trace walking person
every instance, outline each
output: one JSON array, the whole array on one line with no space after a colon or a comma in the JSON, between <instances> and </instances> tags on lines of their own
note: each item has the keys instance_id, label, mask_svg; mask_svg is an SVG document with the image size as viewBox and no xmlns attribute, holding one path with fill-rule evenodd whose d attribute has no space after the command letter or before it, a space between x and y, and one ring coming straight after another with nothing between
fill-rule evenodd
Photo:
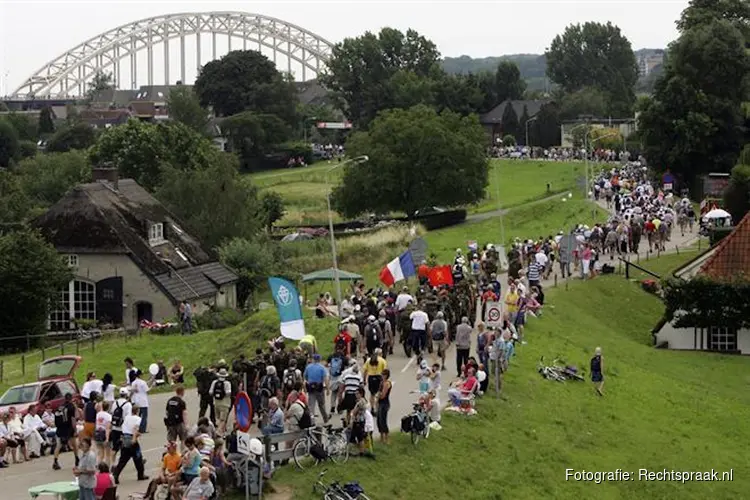
<instances>
[{"instance_id":1,"label":"walking person","mask_svg":"<svg viewBox=\"0 0 750 500\"><path fill-rule=\"evenodd\" d=\"M468 361L470 352L471 344L472 327L470 326L468 317L464 316L461 320L461 324L458 325L456 329L456 357L457 377L461 377L463 372L462 368Z\"/></svg>"},{"instance_id":2,"label":"walking person","mask_svg":"<svg viewBox=\"0 0 750 500\"><path fill-rule=\"evenodd\" d=\"M190 304L187 299L182 301L180 308L181 330L182 335L188 334L188 335L192 333L192 309Z\"/></svg>"},{"instance_id":3,"label":"walking person","mask_svg":"<svg viewBox=\"0 0 750 500\"><path fill-rule=\"evenodd\" d=\"M112 407L111 431L109 438L109 445L111 449L111 463L115 464L117 455L121 448L122 440L122 426L124 419L132 413L132 404L129 400L128 396L129 394L128 389L123 387L119 392L119 398L114 403Z\"/></svg>"},{"instance_id":4,"label":"walking person","mask_svg":"<svg viewBox=\"0 0 750 500\"><path fill-rule=\"evenodd\" d=\"M445 370L445 364L446 340L448 328L447 322L444 319L444 313L440 310L436 315L436 319L432 321L430 328L432 340L437 346L437 356L441 361L441 370Z\"/></svg>"},{"instance_id":5,"label":"walking person","mask_svg":"<svg viewBox=\"0 0 750 500\"><path fill-rule=\"evenodd\" d=\"M139 416L140 408L136 405L132 406L131 414L125 417L122 427L122 438L120 457L118 462L113 471L113 475L115 479L115 483L119 485L119 478L125 466L132 459L137 472L137 477L139 481L148 480L148 476L145 476L143 459L139 441L141 434L140 430L141 426L141 417Z\"/></svg>"},{"instance_id":6,"label":"walking person","mask_svg":"<svg viewBox=\"0 0 750 500\"><path fill-rule=\"evenodd\" d=\"M131 373L130 377L135 379L131 383L131 400L134 406L138 406L140 410L139 416L140 420L140 434L144 434L148 432L148 426L149 404L148 393L151 387L141 378L142 374L141 370L137 370Z\"/></svg>"},{"instance_id":7,"label":"walking person","mask_svg":"<svg viewBox=\"0 0 750 500\"><path fill-rule=\"evenodd\" d=\"M220 433L224 435L226 431L226 426L232 404L231 398L232 390L231 383L227 380L228 374L226 368L221 368L217 373L218 378L212 382L209 392L212 396L218 428Z\"/></svg>"},{"instance_id":8,"label":"walking person","mask_svg":"<svg viewBox=\"0 0 750 500\"><path fill-rule=\"evenodd\" d=\"M97 467L97 459L96 455L92 449L92 442L89 437L85 437L80 440L82 454L79 463L73 470L73 474L78 478L79 494L79 500L97 500L94 491L97 483L96 477Z\"/></svg>"},{"instance_id":9,"label":"walking person","mask_svg":"<svg viewBox=\"0 0 750 500\"><path fill-rule=\"evenodd\" d=\"M385 369L382 373L382 379L378 393L377 391L378 401L377 413L376 415L378 431L380 435L380 441L388 445L389 437L388 415L390 408L390 395L392 388L392 383L390 379L390 369Z\"/></svg>"},{"instance_id":10,"label":"walking person","mask_svg":"<svg viewBox=\"0 0 750 500\"><path fill-rule=\"evenodd\" d=\"M106 401L101 403L101 409L97 412L94 433L94 442L96 446L97 456L97 463L109 463L110 452L109 443L111 432L111 425L112 417L109 411L110 403Z\"/></svg>"},{"instance_id":11,"label":"walking person","mask_svg":"<svg viewBox=\"0 0 750 500\"><path fill-rule=\"evenodd\" d=\"M78 466L79 462L76 435L76 416L77 412L75 406L72 401L72 393L65 393L65 403L56 409L55 414L55 424L57 440L54 453L53 466L54 471L62 469L58 461L63 445L67 444L73 451L75 459L75 465Z\"/></svg>"},{"instance_id":12,"label":"walking person","mask_svg":"<svg viewBox=\"0 0 750 500\"><path fill-rule=\"evenodd\" d=\"M314 419L316 411L316 406L319 407L320 413L326 425L331 418L326 409L326 391L329 390L329 381L328 372L321 362L321 355L316 352L313 356L313 363L311 363L304 369L304 378L308 395L308 403L310 414Z\"/></svg>"},{"instance_id":13,"label":"walking person","mask_svg":"<svg viewBox=\"0 0 750 500\"><path fill-rule=\"evenodd\" d=\"M164 421L167 431L167 442L176 442L178 438L183 449L187 433L188 422L187 407L184 398L184 389L181 385L175 386L175 395L168 399L166 403L166 412Z\"/></svg>"},{"instance_id":14,"label":"walking person","mask_svg":"<svg viewBox=\"0 0 750 500\"><path fill-rule=\"evenodd\" d=\"M601 348L597 347L595 350L595 354L590 363L591 379L599 396L603 396L603 388L604 380L603 373L604 367Z\"/></svg>"},{"instance_id":15,"label":"walking person","mask_svg":"<svg viewBox=\"0 0 750 500\"><path fill-rule=\"evenodd\" d=\"M422 358L422 350L426 347L427 339L427 331L429 324L429 317L423 309L425 307L421 304L416 310L410 314L411 326L411 337L413 349L419 362Z\"/></svg>"}]
</instances>

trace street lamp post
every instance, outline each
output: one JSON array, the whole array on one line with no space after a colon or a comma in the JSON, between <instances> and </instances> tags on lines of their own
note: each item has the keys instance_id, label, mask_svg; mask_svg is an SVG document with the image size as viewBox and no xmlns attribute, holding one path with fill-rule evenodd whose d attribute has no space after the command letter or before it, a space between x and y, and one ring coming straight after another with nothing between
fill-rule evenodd
<instances>
[{"instance_id":1,"label":"street lamp post","mask_svg":"<svg viewBox=\"0 0 750 500\"><path fill-rule=\"evenodd\" d=\"M331 243L332 259L336 291L338 314L340 318L342 314L342 297L341 284L339 274L335 237L333 227L333 216L331 204L331 192L328 174L334 170L350 163L358 164L367 162L370 158L366 155L362 155L345 161L330 168L325 173L325 178L327 190L327 201L329 229Z\"/></svg>"},{"instance_id":2,"label":"street lamp post","mask_svg":"<svg viewBox=\"0 0 750 500\"><path fill-rule=\"evenodd\" d=\"M537 120L537 117L535 116L526 121L525 126L525 138L526 140L525 145L526 147L530 147L529 140L529 124L532 122Z\"/></svg>"}]
</instances>

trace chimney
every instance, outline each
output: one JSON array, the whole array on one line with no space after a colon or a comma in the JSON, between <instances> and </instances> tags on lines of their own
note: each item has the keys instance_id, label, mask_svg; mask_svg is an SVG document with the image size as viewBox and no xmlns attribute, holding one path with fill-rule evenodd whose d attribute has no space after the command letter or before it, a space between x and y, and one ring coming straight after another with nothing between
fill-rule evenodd
<instances>
[{"instance_id":1,"label":"chimney","mask_svg":"<svg viewBox=\"0 0 750 500\"><path fill-rule=\"evenodd\" d=\"M110 164L104 164L92 169L93 182L106 182L112 186L116 191L118 188L118 183L119 177L118 170Z\"/></svg>"}]
</instances>

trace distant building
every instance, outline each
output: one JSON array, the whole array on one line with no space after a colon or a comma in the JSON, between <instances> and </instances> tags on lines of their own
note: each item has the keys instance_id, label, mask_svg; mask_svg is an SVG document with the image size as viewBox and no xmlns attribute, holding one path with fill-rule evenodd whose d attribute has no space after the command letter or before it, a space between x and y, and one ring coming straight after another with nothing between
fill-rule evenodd
<instances>
[{"instance_id":1,"label":"distant building","mask_svg":"<svg viewBox=\"0 0 750 500\"><path fill-rule=\"evenodd\" d=\"M49 330L58 331L74 328L74 319L86 319L108 324L121 325L129 329L137 328L141 320L162 321L176 317L180 301L188 300L194 313L199 314L213 306L236 308L236 284L238 277L201 246L200 242L188 233L184 225L158 201L132 179L118 179L116 169L94 169L94 182L77 186L36 220L35 224L46 238L66 260L74 275L73 280L60 291L59 300L52 305L49 321Z\"/></svg>"},{"instance_id":2,"label":"distant building","mask_svg":"<svg viewBox=\"0 0 750 500\"><path fill-rule=\"evenodd\" d=\"M638 59L639 76L643 77L648 76L655 67L663 64L664 60L664 51L641 55Z\"/></svg>"},{"instance_id":3,"label":"distant building","mask_svg":"<svg viewBox=\"0 0 750 500\"><path fill-rule=\"evenodd\" d=\"M709 250L701 254L674 272L675 277L690 280L697 276L705 276L713 279L730 280L740 276L750 279L750 213L748 213L730 234ZM653 335L655 344L678 350L699 350L746 354L750 354L750 330L746 329L737 330L718 324L707 329L701 328L677 328L667 321L659 325ZM707 296L706 300L713 300Z\"/></svg>"},{"instance_id":4,"label":"distant building","mask_svg":"<svg viewBox=\"0 0 750 500\"><path fill-rule=\"evenodd\" d=\"M480 116L480 122L485 129L489 143L493 145L500 141L505 134L503 128L502 120L508 105L512 106L515 113L520 121L524 111L525 106L529 118L533 118L549 100L506 100L501 103L488 112Z\"/></svg>"}]
</instances>

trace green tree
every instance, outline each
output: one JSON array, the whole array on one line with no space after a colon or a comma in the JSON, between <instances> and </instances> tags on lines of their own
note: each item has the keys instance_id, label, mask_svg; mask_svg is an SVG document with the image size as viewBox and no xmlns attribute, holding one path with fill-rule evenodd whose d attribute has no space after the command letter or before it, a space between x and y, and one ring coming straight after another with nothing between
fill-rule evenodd
<instances>
[{"instance_id":1,"label":"green tree","mask_svg":"<svg viewBox=\"0 0 750 500\"><path fill-rule=\"evenodd\" d=\"M259 215L260 210L256 190L248 179L243 179L238 173L237 158L230 154L222 153L207 169L183 171L165 164L162 175L163 181L156 192L157 198L163 202L195 232L196 236L210 248L218 247L223 242L235 237L252 238L261 226Z\"/></svg>"},{"instance_id":2,"label":"green tree","mask_svg":"<svg viewBox=\"0 0 750 500\"><path fill-rule=\"evenodd\" d=\"M638 119L645 153L650 164L661 170L668 168L690 186L697 187L696 181L701 174L709 172L728 172L735 164L742 146L744 118L741 105L745 98L743 84L750 69L750 59L745 51L743 35L727 20L716 20L707 25L698 26L687 31L670 47L668 60L664 75L657 83L653 98L645 102Z\"/></svg>"},{"instance_id":3,"label":"green tree","mask_svg":"<svg viewBox=\"0 0 750 500\"><path fill-rule=\"evenodd\" d=\"M504 136L511 135L515 138L519 132L519 119L513 106L512 103L508 103L505 108L503 112L502 119L502 132Z\"/></svg>"},{"instance_id":4,"label":"green tree","mask_svg":"<svg viewBox=\"0 0 750 500\"><path fill-rule=\"evenodd\" d=\"M73 150L84 150L94 145L96 141L96 132L90 125L81 122L66 126L60 129L52 135L47 144L46 149L49 152L65 152Z\"/></svg>"},{"instance_id":5,"label":"green tree","mask_svg":"<svg viewBox=\"0 0 750 500\"><path fill-rule=\"evenodd\" d=\"M285 213L285 208L282 196L277 192L272 190L263 192L260 199L260 212L261 220L266 231L270 234L274 223L282 219Z\"/></svg>"},{"instance_id":6,"label":"green tree","mask_svg":"<svg viewBox=\"0 0 750 500\"><path fill-rule=\"evenodd\" d=\"M263 114L275 115L288 124L295 124L297 120L296 108L298 100L294 82L282 75L276 68L275 64L258 51L231 51L219 60L212 61L203 66L193 88L202 106L211 106L216 115L224 117L248 111Z\"/></svg>"},{"instance_id":7,"label":"green tree","mask_svg":"<svg viewBox=\"0 0 750 500\"><path fill-rule=\"evenodd\" d=\"M464 75L446 74L435 83L434 94L435 106L438 111L449 110L453 111L463 116L473 113L479 113L483 111L484 101L485 97L473 75Z\"/></svg>"},{"instance_id":8,"label":"green tree","mask_svg":"<svg viewBox=\"0 0 750 500\"><path fill-rule=\"evenodd\" d=\"M7 225L11 225L20 223L26 219L32 206L31 201L22 187L19 177L13 173L7 170L0 170L0 229Z\"/></svg>"},{"instance_id":9,"label":"green tree","mask_svg":"<svg viewBox=\"0 0 750 500\"><path fill-rule=\"evenodd\" d=\"M17 159L20 152L19 140L17 131L8 120L0 118L0 168L8 168L13 160Z\"/></svg>"},{"instance_id":10,"label":"green tree","mask_svg":"<svg viewBox=\"0 0 750 500\"><path fill-rule=\"evenodd\" d=\"M74 150L69 152L59 153L40 154L35 157L24 160L19 163L18 176L24 192L38 205L48 207L60 200L69 190L79 184L91 182L92 174L91 167L85 152Z\"/></svg>"},{"instance_id":11,"label":"green tree","mask_svg":"<svg viewBox=\"0 0 750 500\"><path fill-rule=\"evenodd\" d=\"M401 79L392 77L399 71L409 72L419 78L428 78L439 77L441 73L438 66L440 56L435 44L413 30L408 30L405 34L393 28L383 28L377 35L369 31L357 38L348 38L334 46L331 56L327 64L327 73L320 77L321 83L335 94L340 101L347 117L357 125L366 126L377 114L380 110L396 107L389 99L397 93L391 86L400 84ZM414 104L414 99L409 99L408 105Z\"/></svg>"},{"instance_id":12,"label":"green tree","mask_svg":"<svg viewBox=\"0 0 750 500\"><path fill-rule=\"evenodd\" d=\"M750 210L750 165L738 165L733 168L731 173L730 182L724 194L724 199L725 207L732 215L733 219L737 224Z\"/></svg>"},{"instance_id":13,"label":"green tree","mask_svg":"<svg viewBox=\"0 0 750 500\"><path fill-rule=\"evenodd\" d=\"M743 35L746 42L750 39L750 3L746 0L691 0L688 7L683 11L680 18L677 22L677 27L682 33L694 28L709 24L716 20L723 19L732 23Z\"/></svg>"},{"instance_id":14,"label":"green tree","mask_svg":"<svg viewBox=\"0 0 750 500\"><path fill-rule=\"evenodd\" d=\"M503 146L508 147L513 147L517 145L517 142L515 136L508 134L509 135L505 135L502 139L502 142Z\"/></svg>"},{"instance_id":15,"label":"green tree","mask_svg":"<svg viewBox=\"0 0 750 500\"><path fill-rule=\"evenodd\" d=\"M222 245L218 251L221 262L237 273L239 280L237 284L237 300L244 308L252 294L265 284L268 277L279 273L283 268L280 264L277 257L280 253L274 242L257 238L253 239L239 238L233 238Z\"/></svg>"},{"instance_id":16,"label":"green tree","mask_svg":"<svg viewBox=\"0 0 750 500\"><path fill-rule=\"evenodd\" d=\"M201 106L199 99L191 87L180 86L170 90L167 103L170 118L187 126L202 135L206 134L209 121L209 114L207 110Z\"/></svg>"},{"instance_id":17,"label":"green tree","mask_svg":"<svg viewBox=\"0 0 750 500\"><path fill-rule=\"evenodd\" d=\"M32 157L36 155L38 151L38 147L36 142L30 141L19 141L19 158L21 159L28 158Z\"/></svg>"},{"instance_id":18,"label":"green tree","mask_svg":"<svg viewBox=\"0 0 750 500\"><path fill-rule=\"evenodd\" d=\"M291 135L291 128L279 117L272 114L260 114L250 111L227 117L222 123L222 129L226 131L231 142L233 151L237 153L241 160L241 169L250 171L255 165L259 161L276 147L289 139Z\"/></svg>"},{"instance_id":19,"label":"green tree","mask_svg":"<svg viewBox=\"0 0 750 500\"><path fill-rule=\"evenodd\" d=\"M585 87L577 91L565 94L560 100L560 118L563 120L573 120L578 118L583 115L590 115L596 117L601 117L606 116L607 110L607 94L595 87Z\"/></svg>"},{"instance_id":20,"label":"green tree","mask_svg":"<svg viewBox=\"0 0 750 500\"><path fill-rule=\"evenodd\" d=\"M0 319L3 325L2 336L18 336L29 335L28 340L6 339L2 340L3 349L18 350L36 345L40 338L31 336L45 334L49 303L59 299L59 289L72 279L70 271L55 249L36 232L23 230L5 233L0 238L0 281L3 285L0 289L0 299L4 305L0 312Z\"/></svg>"},{"instance_id":21,"label":"green tree","mask_svg":"<svg viewBox=\"0 0 750 500\"><path fill-rule=\"evenodd\" d=\"M38 135L37 122L31 118L28 114L13 112L4 116L4 117L16 131L18 140L37 141L38 139Z\"/></svg>"},{"instance_id":22,"label":"green tree","mask_svg":"<svg viewBox=\"0 0 750 500\"><path fill-rule=\"evenodd\" d=\"M430 205L455 206L476 202L483 197L488 178L488 162L486 156L486 135L476 116L463 117L448 110L438 114L434 109L421 105L405 110L385 110L371 124L368 132L356 132L347 143L347 153L352 156L369 155L369 163L344 167L342 183L333 190L333 204L344 216L355 216L364 212L388 213L395 210L409 213Z\"/></svg>"},{"instance_id":23,"label":"green tree","mask_svg":"<svg viewBox=\"0 0 750 500\"><path fill-rule=\"evenodd\" d=\"M574 92L586 87L595 87L608 94L607 111L610 116L630 116L635 98L634 87L638 79L638 70L636 60L630 43L617 26L610 24L588 23L568 26L562 34L555 37L546 53L547 61L547 74L553 82L559 85L567 92Z\"/></svg>"},{"instance_id":24,"label":"green tree","mask_svg":"<svg viewBox=\"0 0 750 500\"><path fill-rule=\"evenodd\" d=\"M559 112L558 104L551 102L543 105L535 116L536 118L529 127L529 141L531 146L546 148L561 145L561 136Z\"/></svg>"},{"instance_id":25,"label":"green tree","mask_svg":"<svg viewBox=\"0 0 750 500\"><path fill-rule=\"evenodd\" d=\"M527 146L526 133L527 128L526 125L530 119L528 110L528 106L524 103L522 114L519 120L519 131L518 142L522 143L525 146Z\"/></svg>"},{"instance_id":26,"label":"green tree","mask_svg":"<svg viewBox=\"0 0 750 500\"><path fill-rule=\"evenodd\" d=\"M113 78L111 73L97 72L89 83L86 95L86 100L90 103L97 94L102 91L112 89L114 88Z\"/></svg>"},{"instance_id":27,"label":"green tree","mask_svg":"<svg viewBox=\"0 0 750 500\"><path fill-rule=\"evenodd\" d=\"M52 117L52 111L49 106L45 106L40 113L39 118L38 133L43 136L51 134L55 131L53 122Z\"/></svg>"},{"instance_id":28,"label":"green tree","mask_svg":"<svg viewBox=\"0 0 750 500\"><path fill-rule=\"evenodd\" d=\"M526 82L521 78L521 74L517 64L508 60L504 60L498 64L495 74L495 79L496 99L498 104L506 100L517 100L522 99L526 88Z\"/></svg>"},{"instance_id":29,"label":"green tree","mask_svg":"<svg viewBox=\"0 0 750 500\"><path fill-rule=\"evenodd\" d=\"M110 163L118 169L121 176L134 179L141 185L150 190L155 189L161 182L162 166L167 165L178 170L204 170L210 166L220 153L208 139L180 123L151 124L132 119L125 124L105 130L99 137L95 145L89 150L90 160L93 165Z\"/></svg>"}]
</instances>

